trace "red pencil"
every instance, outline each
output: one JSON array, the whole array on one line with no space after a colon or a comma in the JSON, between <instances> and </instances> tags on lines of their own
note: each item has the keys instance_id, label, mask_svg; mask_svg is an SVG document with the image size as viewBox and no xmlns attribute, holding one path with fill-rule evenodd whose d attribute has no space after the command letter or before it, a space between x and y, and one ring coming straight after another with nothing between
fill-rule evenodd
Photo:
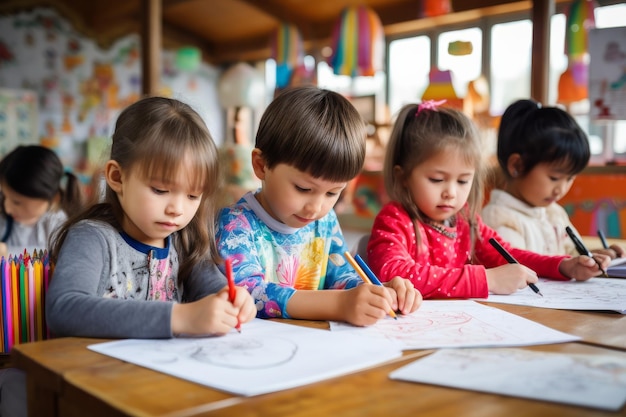
<instances>
[{"instance_id":1,"label":"red pencil","mask_svg":"<svg viewBox=\"0 0 626 417\"><path fill-rule=\"evenodd\" d=\"M230 259L226 259L225 262L226 277L228 282L229 290L229 300L232 304L234 302L236 295L236 289L234 281L232 268L232 264ZM237 331L241 334L241 328L239 319L236 326Z\"/></svg>"}]
</instances>

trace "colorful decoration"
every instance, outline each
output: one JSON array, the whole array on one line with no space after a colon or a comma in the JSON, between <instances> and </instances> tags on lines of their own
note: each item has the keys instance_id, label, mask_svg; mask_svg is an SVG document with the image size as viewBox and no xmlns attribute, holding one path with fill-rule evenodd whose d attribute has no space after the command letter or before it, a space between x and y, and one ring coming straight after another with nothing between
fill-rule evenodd
<instances>
[{"instance_id":1,"label":"colorful decoration","mask_svg":"<svg viewBox=\"0 0 626 417\"><path fill-rule=\"evenodd\" d=\"M429 84L420 99L425 100L457 99L457 95L452 84L452 74L450 70L440 70L436 68L432 68L429 74Z\"/></svg>"},{"instance_id":2,"label":"colorful decoration","mask_svg":"<svg viewBox=\"0 0 626 417\"><path fill-rule=\"evenodd\" d=\"M446 100L445 105L447 107L462 109L463 107L463 100L457 96L457 95L452 82L452 72L449 70L440 70L437 68L432 68L429 74L429 84L421 98L422 101L431 100Z\"/></svg>"},{"instance_id":3,"label":"colorful decoration","mask_svg":"<svg viewBox=\"0 0 626 417\"><path fill-rule=\"evenodd\" d=\"M589 30L595 27L595 19L594 15L595 1L591 0L575 0L571 5L567 13L566 34L566 39L565 52L571 60L584 56L588 51L588 34Z\"/></svg>"},{"instance_id":4,"label":"colorful decoration","mask_svg":"<svg viewBox=\"0 0 626 417\"><path fill-rule=\"evenodd\" d=\"M445 14L452 12L451 0L422 0L421 5L421 17L430 17L437 16Z\"/></svg>"},{"instance_id":5,"label":"colorful decoration","mask_svg":"<svg viewBox=\"0 0 626 417\"><path fill-rule=\"evenodd\" d=\"M373 10L365 6L361 5L345 8L335 25L332 37L332 44L333 52L328 62L336 75L363 76L373 76L378 70L382 70L384 62L384 34L382 25L379 18Z\"/></svg>"},{"instance_id":6,"label":"colorful decoration","mask_svg":"<svg viewBox=\"0 0 626 417\"><path fill-rule=\"evenodd\" d=\"M288 85L292 76L294 69L301 65L303 60L304 54L303 42L302 37L299 31L294 25L286 23L281 23L270 39L272 57L276 62L276 88L283 88Z\"/></svg>"},{"instance_id":7,"label":"colorful decoration","mask_svg":"<svg viewBox=\"0 0 626 417\"><path fill-rule=\"evenodd\" d=\"M626 190L623 186L624 180L622 175L616 174L585 174L576 176L576 180L568 194L559 202L569 214L571 222L582 235L595 235L598 229L603 230L608 238L624 238L626 234Z\"/></svg>"},{"instance_id":8,"label":"colorful decoration","mask_svg":"<svg viewBox=\"0 0 626 417\"><path fill-rule=\"evenodd\" d=\"M473 51L473 47L472 42L468 41L455 41L448 44L448 54L455 56L461 56L470 55Z\"/></svg>"},{"instance_id":9,"label":"colorful decoration","mask_svg":"<svg viewBox=\"0 0 626 417\"><path fill-rule=\"evenodd\" d=\"M251 107L256 108L263 104L265 93L264 81L261 75L253 67L245 63L241 62L232 66L225 71L220 78L218 85L218 92L220 104L225 108Z\"/></svg>"},{"instance_id":10,"label":"colorful decoration","mask_svg":"<svg viewBox=\"0 0 626 417\"><path fill-rule=\"evenodd\" d=\"M582 61L573 61L561 76L560 76L558 84L558 102L564 104L569 104L583 100L588 97L588 89L587 85L588 73L588 65Z\"/></svg>"},{"instance_id":11,"label":"colorful decoration","mask_svg":"<svg viewBox=\"0 0 626 417\"><path fill-rule=\"evenodd\" d=\"M192 47L182 47L177 50L175 60L176 67L180 70L185 71L192 72L198 69L200 65L201 61L201 52L198 48Z\"/></svg>"},{"instance_id":12,"label":"colorful decoration","mask_svg":"<svg viewBox=\"0 0 626 417\"><path fill-rule=\"evenodd\" d=\"M354 180L354 189L352 199L352 203L355 215L361 217L373 219L380 210L389 200L385 190L383 177L380 171L362 171Z\"/></svg>"},{"instance_id":13,"label":"colorful decoration","mask_svg":"<svg viewBox=\"0 0 626 417\"><path fill-rule=\"evenodd\" d=\"M558 102L564 104L568 105L574 102L580 101L588 97L588 36L589 30L595 27L595 21L594 14L595 4L594 0L575 0L568 10L567 17L565 43L565 52L568 56L568 67L564 73L560 76L558 87Z\"/></svg>"}]
</instances>

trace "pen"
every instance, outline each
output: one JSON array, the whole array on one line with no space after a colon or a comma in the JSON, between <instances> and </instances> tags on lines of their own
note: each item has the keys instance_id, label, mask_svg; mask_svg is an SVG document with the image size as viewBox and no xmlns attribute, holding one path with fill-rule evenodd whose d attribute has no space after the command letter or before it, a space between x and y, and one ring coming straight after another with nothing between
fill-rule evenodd
<instances>
[{"instance_id":1,"label":"pen","mask_svg":"<svg viewBox=\"0 0 626 417\"><path fill-rule=\"evenodd\" d=\"M609 249L609 246L606 240L606 238L602 230L598 229L597 232L599 238L604 249Z\"/></svg>"},{"instance_id":2,"label":"pen","mask_svg":"<svg viewBox=\"0 0 626 417\"><path fill-rule=\"evenodd\" d=\"M602 267L599 261L593 257L592 253L588 250L570 226L566 226L566 231L569 236L572 240L578 253L581 255L584 255L594 259L598 266L604 277L608 277L607 273Z\"/></svg>"},{"instance_id":3,"label":"pen","mask_svg":"<svg viewBox=\"0 0 626 417\"><path fill-rule=\"evenodd\" d=\"M382 286L382 284L365 263L359 255L355 255L361 260L362 264L358 263L358 261L353 258L350 252L346 251L344 254L346 258L351 265L359 275L362 279L365 282L373 285ZM396 314L392 309L387 313L396 320L397 318ZM361 265L365 267L363 269Z\"/></svg>"},{"instance_id":4,"label":"pen","mask_svg":"<svg viewBox=\"0 0 626 417\"><path fill-rule=\"evenodd\" d=\"M489 243L504 257L507 262L512 264L514 263L518 263L516 259L503 247L502 248L501 244L493 237L489 239ZM529 283L528 286L537 294L543 297L543 295L540 291L538 287L533 283Z\"/></svg>"},{"instance_id":5,"label":"pen","mask_svg":"<svg viewBox=\"0 0 626 417\"><path fill-rule=\"evenodd\" d=\"M232 268L232 264L230 259L226 259L225 262L226 277L228 282L229 294L229 300L232 304L234 302L236 295L236 289L234 281ZM238 318L236 327L237 331L241 334L241 326Z\"/></svg>"}]
</instances>

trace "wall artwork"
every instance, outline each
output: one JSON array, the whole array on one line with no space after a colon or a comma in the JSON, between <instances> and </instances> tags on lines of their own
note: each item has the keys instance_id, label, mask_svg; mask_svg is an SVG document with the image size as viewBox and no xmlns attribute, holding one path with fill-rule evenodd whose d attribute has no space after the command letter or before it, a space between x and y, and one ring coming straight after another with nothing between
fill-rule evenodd
<instances>
[{"instance_id":1,"label":"wall artwork","mask_svg":"<svg viewBox=\"0 0 626 417\"><path fill-rule=\"evenodd\" d=\"M589 71L589 94L591 114L591 119L596 121L605 120L626 120L626 27L613 27L615 28L592 29L589 33L590 66Z\"/></svg>"}]
</instances>

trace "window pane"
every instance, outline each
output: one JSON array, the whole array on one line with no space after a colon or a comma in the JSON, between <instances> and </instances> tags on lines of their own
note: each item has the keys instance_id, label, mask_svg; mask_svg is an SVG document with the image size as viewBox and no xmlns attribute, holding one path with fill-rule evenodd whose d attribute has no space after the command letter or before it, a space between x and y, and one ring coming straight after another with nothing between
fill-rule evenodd
<instances>
[{"instance_id":1,"label":"window pane","mask_svg":"<svg viewBox=\"0 0 626 417\"><path fill-rule=\"evenodd\" d=\"M468 29L458 30L441 33L438 39L438 68L441 70L450 70L452 73L453 86L458 97L463 98L467 93L468 83L478 78L481 74L482 69L481 65L482 59L482 30L478 28L470 28ZM459 56L448 54L448 48L449 44L456 41L471 42L473 49L472 54Z\"/></svg>"},{"instance_id":2,"label":"window pane","mask_svg":"<svg viewBox=\"0 0 626 417\"><path fill-rule=\"evenodd\" d=\"M558 85L561 74L567 69L568 63L568 58L565 52L566 15L562 14L552 15L550 27L550 59L549 80L548 103L552 104L557 102L558 94Z\"/></svg>"},{"instance_id":3,"label":"window pane","mask_svg":"<svg viewBox=\"0 0 626 417\"><path fill-rule=\"evenodd\" d=\"M398 40L392 41L389 47L389 103L390 111L392 116L396 114L404 104L415 103L419 101L429 82L429 74L431 65L430 60L430 50L431 44L430 40L426 35Z\"/></svg>"},{"instance_id":4,"label":"window pane","mask_svg":"<svg viewBox=\"0 0 626 417\"><path fill-rule=\"evenodd\" d=\"M607 138L604 143L613 148L604 150L605 162L614 160L622 163L626 161L626 120L613 121L610 125L603 124L597 125L598 130L602 130L603 136ZM626 19L626 4L621 4L602 7L596 7L595 12L595 22L597 28L621 27L625 25Z\"/></svg>"},{"instance_id":5,"label":"window pane","mask_svg":"<svg viewBox=\"0 0 626 417\"><path fill-rule=\"evenodd\" d=\"M622 3L616 5L600 7L596 7L594 15L596 26L598 28L621 27L626 24L626 4Z\"/></svg>"},{"instance_id":6,"label":"window pane","mask_svg":"<svg viewBox=\"0 0 626 417\"><path fill-rule=\"evenodd\" d=\"M492 42L491 47L491 104L490 109L492 114L497 115L502 114L508 105L517 99L530 97L531 52L532 38L532 24L530 19L493 25L491 33Z\"/></svg>"}]
</instances>

